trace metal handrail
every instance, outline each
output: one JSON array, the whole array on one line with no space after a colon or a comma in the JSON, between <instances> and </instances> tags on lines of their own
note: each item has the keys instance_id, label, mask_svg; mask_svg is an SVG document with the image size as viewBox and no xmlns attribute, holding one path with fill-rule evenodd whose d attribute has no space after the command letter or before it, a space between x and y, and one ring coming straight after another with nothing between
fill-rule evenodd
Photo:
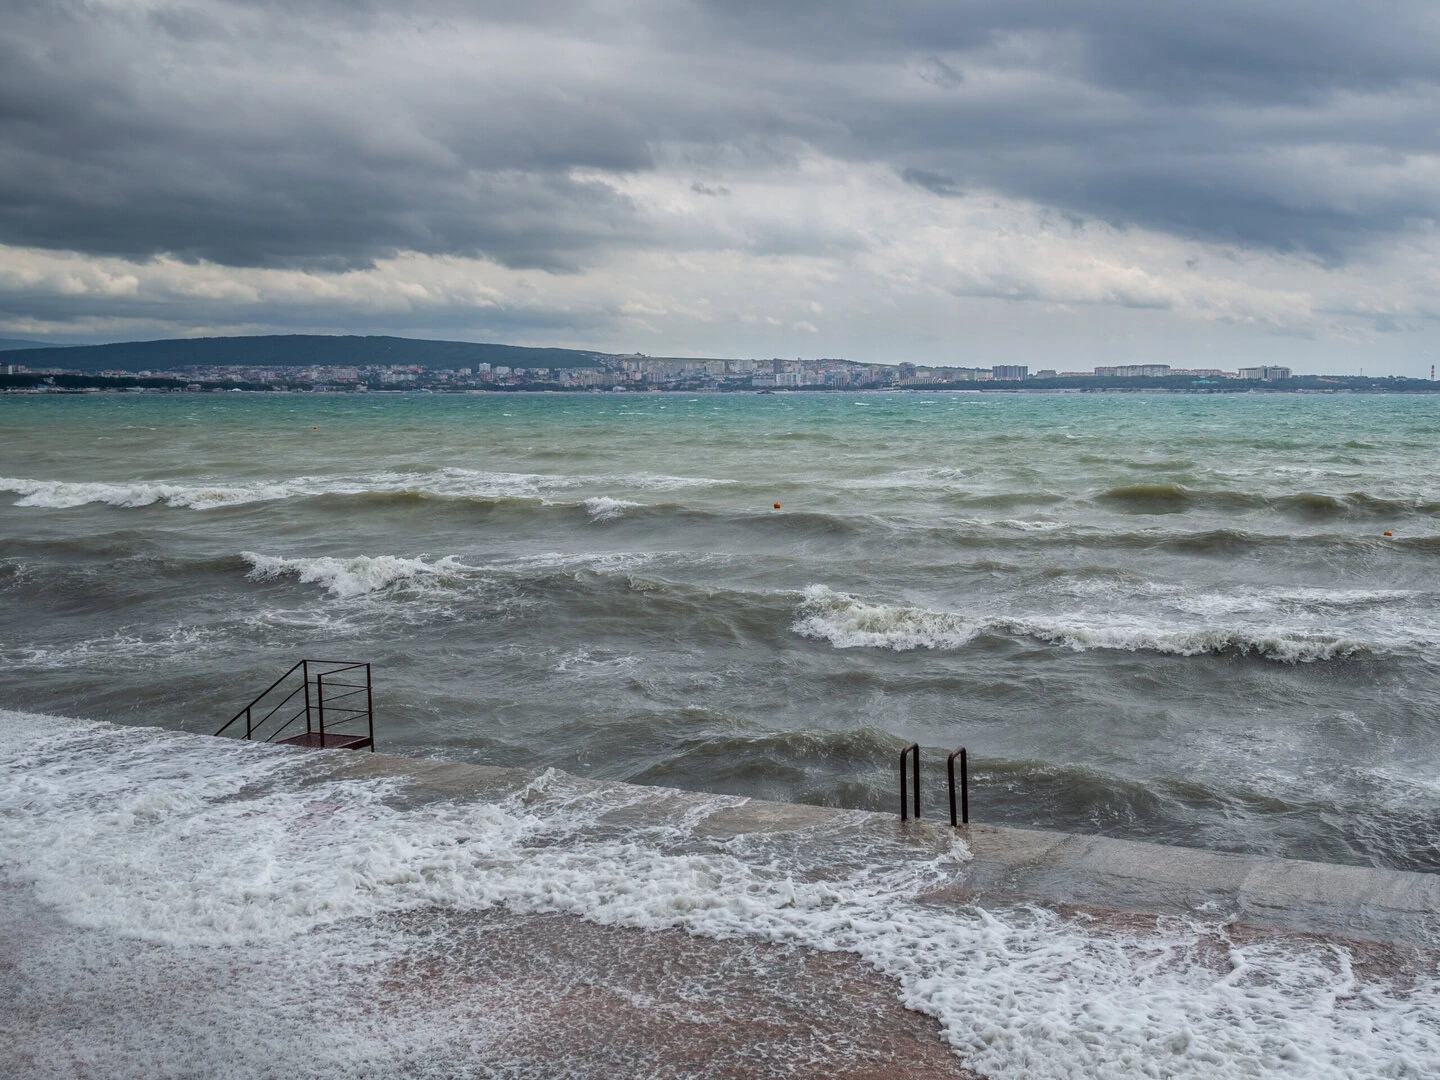
<instances>
[{"instance_id":1,"label":"metal handrail","mask_svg":"<svg viewBox=\"0 0 1440 1080\"><path fill-rule=\"evenodd\" d=\"M900 821L906 821L912 815L917 821L921 818L920 777L920 748L918 743L911 743L901 750L899 757L900 803ZM968 755L966 749L962 744L947 757L947 771L950 820L952 827L969 823L968 792ZM955 764L958 757L960 765L960 791L959 810L957 815L956 782L956 771ZM911 755L911 774L914 792L909 791L907 784L906 758Z\"/></svg>"},{"instance_id":2,"label":"metal handrail","mask_svg":"<svg viewBox=\"0 0 1440 1080\"><path fill-rule=\"evenodd\" d=\"M273 742L292 724L306 714L305 710L302 708L262 741L269 742Z\"/></svg>"},{"instance_id":3,"label":"metal handrail","mask_svg":"<svg viewBox=\"0 0 1440 1080\"><path fill-rule=\"evenodd\" d=\"M243 717L245 721L244 738L274 742L304 716L307 735L319 734L321 746L326 745L326 731L365 719L369 748L374 752L373 686L371 664L364 662L304 659L296 663L221 727L215 734L222 735ZM254 714L266 699L298 671L302 674L301 682L257 719ZM275 716L303 693L303 702L298 710L267 734L262 734ZM366 681L362 683L324 681L329 676L362 671ZM363 693L366 699L363 705L348 706L339 703ZM341 689L341 694L328 693L332 689Z\"/></svg>"},{"instance_id":4,"label":"metal handrail","mask_svg":"<svg viewBox=\"0 0 1440 1080\"><path fill-rule=\"evenodd\" d=\"M348 697L355 696L366 691L368 688L362 684L357 689L336 695L331 695L329 699L332 702ZM327 683L326 685L332 687L337 686L351 686L357 684L343 684Z\"/></svg>"},{"instance_id":5,"label":"metal handrail","mask_svg":"<svg viewBox=\"0 0 1440 1080\"><path fill-rule=\"evenodd\" d=\"M220 735L232 724L239 720L241 716L245 715L267 695L275 689L307 661L302 661L297 663L242 709L215 733Z\"/></svg>"},{"instance_id":6,"label":"metal handrail","mask_svg":"<svg viewBox=\"0 0 1440 1080\"><path fill-rule=\"evenodd\" d=\"M913 798L913 815L916 820L920 820L920 749L918 743L913 743L901 750L899 758L900 782L900 818L903 823L907 817L906 756L913 752L912 764L914 785Z\"/></svg>"},{"instance_id":7,"label":"metal handrail","mask_svg":"<svg viewBox=\"0 0 1440 1080\"><path fill-rule=\"evenodd\" d=\"M947 760L950 818L952 827L969 823L968 804L968 765L966 748L961 746L951 753ZM961 818L957 823L956 805L955 760L958 755L960 760L961 774Z\"/></svg>"},{"instance_id":8,"label":"metal handrail","mask_svg":"<svg viewBox=\"0 0 1440 1080\"><path fill-rule=\"evenodd\" d=\"M265 723L274 715L287 705L304 687L296 687L259 720L255 726L259 726ZM251 706L247 706L247 710L253 708L254 702Z\"/></svg>"}]
</instances>

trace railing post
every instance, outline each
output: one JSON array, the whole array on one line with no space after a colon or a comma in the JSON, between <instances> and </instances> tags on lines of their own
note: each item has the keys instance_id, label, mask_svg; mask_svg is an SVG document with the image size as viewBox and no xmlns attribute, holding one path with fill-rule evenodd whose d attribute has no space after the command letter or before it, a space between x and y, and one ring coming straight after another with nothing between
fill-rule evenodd
<instances>
[{"instance_id":1,"label":"railing post","mask_svg":"<svg viewBox=\"0 0 1440 1080\"><path fill-rule=\"evenodd\" d=\"M913 815L918 821L920 817L920 749L917 743L913 743L901 750L899 759L900 781L900 817L902 822L907 820L906 756L913 752Z\"/></svg>"},{"instance_id":2,"label":"railing post","mask_svg":"<svg viewBox=\"0 0 1440 1080\"><path fill-rule=\"evenodd\" d=\"M951 753L947 760L950 816L952 827L961 823L968 824L968 765L966 748L962 746ZM958 755L960 760L961 774L961 819L957 822L955 780L955 760Z\"/></svg>"},{"instance_id":3,"label":"railing post","mask_svg":"<svg viewBox=\"0 0 1440 1080\"><path fill-rule=\"evenodd\" d=\"M307 729L307 734L312 733L311 718L310 683L308 671L308 659L302 662L302 674L304 681L304 692L305 710Z\"/></svg>"},{"instance_id":4,"label":"railing post","mask_svg":"<svg viewBox=\"0 0 1440 1080\"><path fill-rule=\"evenodd\" d=\"M371 666L369 662L365 663L366 678L367 711L369 728L370 750L375 753L374 734L373 705L373 699L371 673Z\"/></svg>"},{"instance_id":5,"label":"railing post","mask_svg":"<svg viewBox=\"0 0 1440 1080\"><path fill-rule=\"evenodd\" d=\"M246 720L246 741L250 740L252 737L252 721L251 706L247 706L245 710Z\"/></svg>"},{"instance_id":6,"label":"railing post","mask_svg":"<svg viewBox=\"0 0 1440 1080\"><path fill-rule=\"evenodd\" d=\"M318 728L320 737L320 746L325 747L324 709L323 672L318 674L316 679L317 695Z\"/></svg>"}]
</instances>

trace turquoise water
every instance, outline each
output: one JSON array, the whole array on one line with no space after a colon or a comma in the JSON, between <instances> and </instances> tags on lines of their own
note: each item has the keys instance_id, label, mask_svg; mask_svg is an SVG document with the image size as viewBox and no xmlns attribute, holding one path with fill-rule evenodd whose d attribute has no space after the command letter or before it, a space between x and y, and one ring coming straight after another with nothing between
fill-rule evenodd
<instances>
[{"instance_id":1,"label":"turquoise water","mask_svg":"<svg viewBox=\"0 0 1440 1080\"><path fill-rule=\"evenodd\" d=\"M211 731L300 656L332 654L375 662L381 749L498 764L552 765L584 775L865 808L892 807L898 748L917 739L931 770L961 741L973 754L975 819L1409 869L1440 869L1436 643L1440 497L1431 465L1440 432L1440 402L1425 396L880 394L737 395L144 395L1 398L0 706ZM926 814L939 814L941 790L928 780Z\"/></svg>"}]
</instances>

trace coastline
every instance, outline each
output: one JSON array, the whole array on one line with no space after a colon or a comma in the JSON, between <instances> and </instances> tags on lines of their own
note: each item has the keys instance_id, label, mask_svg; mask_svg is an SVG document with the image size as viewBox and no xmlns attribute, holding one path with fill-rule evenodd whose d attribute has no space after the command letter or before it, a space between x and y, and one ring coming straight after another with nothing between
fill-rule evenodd
<instances>
[{"instance_id":1,"label":"coastline","mask_svg":"<svg viewBox=\"0 0 1440 1080\"><path fill-rule=\"evenodd\" d=\"M637 397L660 395L740 395L744 396L941 394L948 395L1136 395L1226 396L1231 395L1318 396L1372 395L1379 396L1423 396L1440 393L1440 383L1402 386L1398 388L1370 387L1303 388L1264 386L1157 387L1135 386L1097 387L1013 387L957 388L952 385L892 387L841 388L816 386L767 389L711 387L650 389L563 387L537 385L464 388L307 389L302 387L239 386L226 382L179 386L175 380L81 376L71 385L38 386L0 385L0 395L80 395L100 393L171 393L194 394L235 393L258 394L317 394L329 397L427 395L457 396L472 395L623 395Z\"/></svg>"}]
</instances>

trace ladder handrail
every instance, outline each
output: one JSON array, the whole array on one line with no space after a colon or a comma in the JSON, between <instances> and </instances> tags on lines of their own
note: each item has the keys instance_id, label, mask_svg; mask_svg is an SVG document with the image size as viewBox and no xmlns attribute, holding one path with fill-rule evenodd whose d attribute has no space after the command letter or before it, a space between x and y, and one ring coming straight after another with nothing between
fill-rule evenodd
<instances>
[{"instance_id":1,"label":"ladder handrail","mask_svg":"<svg viewBox=\"0 0 1440 1080\"><path fill-rule=\"evenodd\" d=\"M223 733L229 726L237 721L249 710L259 703L264 697L279 686L292 674L307 662L302 660L294 665L264 691L258 695L215 733L218 735Z\"/></svg>"},{"instance_id":2,"label":"ladder handrail","mask_svg":"<svg viewBox=\"0 0 1440 1080\"><path fill-rule=\"evenodd\" d=\"M966 747L962 745L949 754L947 761L947 771L950 820L952 827L969 823L968 792L968 756ZM920 748L918 743L913 742L901 750L899 757L900 785L900 821L907 821L911 813L916 820L921 818L920 783ZM960 764L960 796L959 811L957 815L955 762L958 756ZM906 770L907 756L912 755L911 768L913 779L913 793L908 792Z\"/></svg>"},{"instance_id":3,"label":"ladder handrail","mask_svg":"<svg viewBox=\"0 0 1440 1080\"><path fill-rule=\"evenodd\" d=\"M224 734L243 717L246 721L243 737L248 740L276 741L303 716L307 735L317 734L313 723L318 720L319 745L326 746L326 730L367 721L365 742L374 752L373 690L371 664L367 662L332 660L316 660L307 658L297 662L216 731L216 735ZM279 689L299 671L302 680L258 719L254 715L268 697ZM297 711L266 734L265 730L275 716L296 700L303 692L304 698ZM327 676L358 673L363 671L365 683L343 681L325 683ZM352 706L339 703L345 699L358 696L363 693L366 701ZM349 732L336 731L335 736L345 736L353 746L354 739ZM341 690L339 694L329 693L332 688Z\"/></svg>"},{"instance_id":4,"label":"ladder handrail","mask_svg":"<svg viewBox=\"0 0 1440 1080\"><path fill-rule=\"evenodd\" d=\"M283 724L262 741L268 742L272 742L292 724L306 714L303 707L287 720Z\"/></svg>"},{"instance_id":5,"label":"ladder handrail","mask_svg":"<svg viewBox=\"0 0 1440 1080\"><path fill-rule=\"evenodd\" d=\"M962 745L950 754L947 760L950 816L952 827L969 823L968 808L968 765L966 748ZM955 758L959 756L961 768L961 820L957 822L955 783Z\"/></svg>"},{"instance_id":6,"label":"ladder handrail","mask_svg":"<svg viewBox=\"0 0 1440 1080\"><path fill-rule=\"evenodd\" d=\"M920 820L920 749L918 743L912 743L901 750L899 758L900 780L900 798L901 802L900 817L902 822L907 820L906 755L913 753L913 773L914 781L913 804L913 815L916 820Z\"/></svg>"}]
</instances>

